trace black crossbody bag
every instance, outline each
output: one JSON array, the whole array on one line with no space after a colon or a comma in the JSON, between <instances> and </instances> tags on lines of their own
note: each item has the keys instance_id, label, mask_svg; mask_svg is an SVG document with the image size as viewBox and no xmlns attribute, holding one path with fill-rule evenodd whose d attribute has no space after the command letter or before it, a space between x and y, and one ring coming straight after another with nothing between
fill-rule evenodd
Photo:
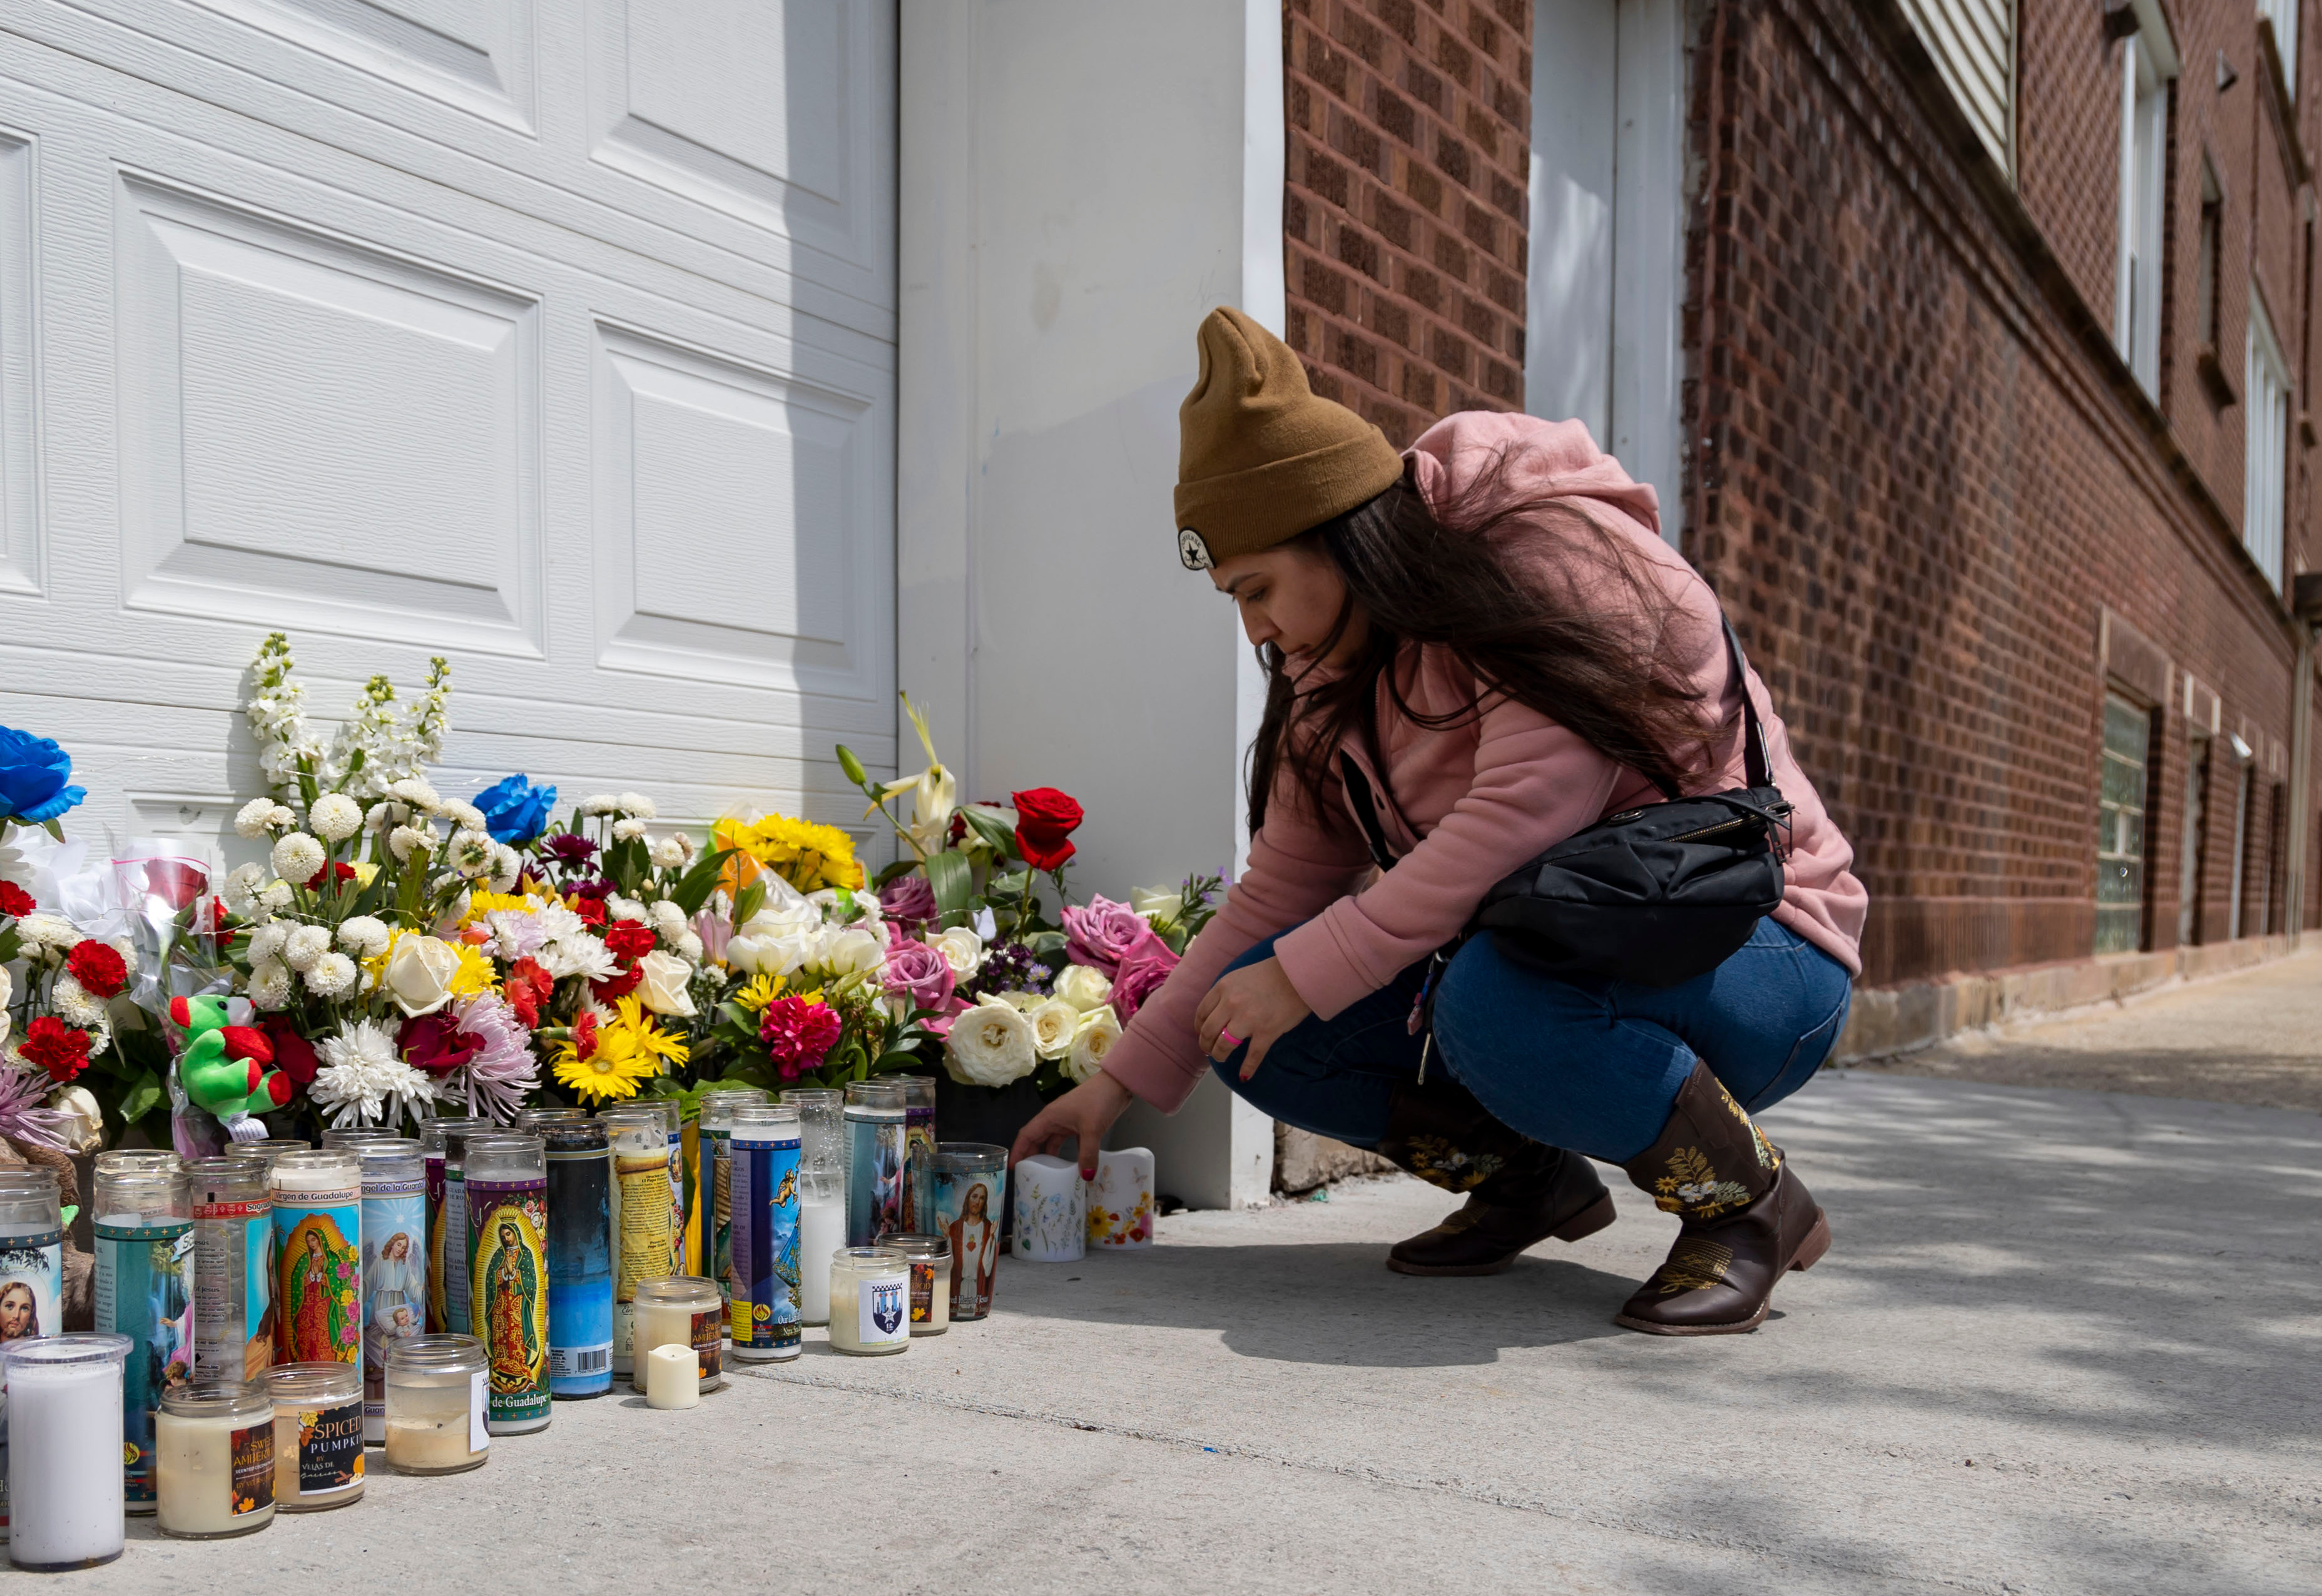
<instances>
[{"instance_id":1,"label":"black crossbody bag","mask_svg":"<svg viewBox=\"0 0 2322 1596\"><path fill-rule=\"evenodd\" d=\"M1660 782L1668 801L1621 811L1552 845L1487 890L1461 937L1481 929L1496 933L1503 951L1552 976L1622 980L1656 987L1676 986L1714 969L1746 943L1759 922L1782 902L1790 806L1774 783L1763 725L1749 696L1743 652L1729 619L1723 627L1743 709L1746 787L1689 798ZM1381 870L1393 867L1371 787L1355 762L1342 756L1341 767L1352 807ZM1423 1001L1456 942L1437 953Z\"/></svg>"}]
</instances>

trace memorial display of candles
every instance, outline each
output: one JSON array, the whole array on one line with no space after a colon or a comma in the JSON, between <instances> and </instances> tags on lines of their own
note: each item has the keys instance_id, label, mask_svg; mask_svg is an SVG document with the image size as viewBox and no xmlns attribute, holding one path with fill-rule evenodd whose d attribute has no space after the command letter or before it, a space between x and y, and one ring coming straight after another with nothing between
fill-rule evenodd
<instances>
[{"instance_id":1,"label":"memorial display of candles","mask_svg":"<svg viewBox=\"0 0 2322 1596\"><path fill-rule=\"evenodd\" d=\"M730 1223L729 1334L733 1356L741 1361L778 1361L797 1357L800 1351L799 1166L800 1153L800 1115L791 1105L762 1102L736 1105L731 1110L726 1163Z\"/></svg>"},{"instance_id":2,"label":"memorial display of candles","mask_svg":"<svg viewBox=\"0 0 2322 1596\"><path fill-rule=\"evenodd\" d=\"M617 1378L632 1376L636 1290L641 1281L666 1276L681 1264L675 1252L676 1233L671 1165L663 1110L651 1105L609 1107L598 1117L608 1138L612 1172L610 1227L613 1263L611 1372Z\"/></svg>"},{"instance_id":3,"label":"memorial display of candles","mask_svg":"<svg viewBox=\"0 0 2322 1596\"><path fill-rule=\"evenodd\" d=\"M881 1246L844 1247L834 1254L828 1264L832 1311L828 1340L834 1351L858 1355L882 1355L906 1351L910 1340L909 1319L910 1264L905 1256Z\"/></svg>"},{"instance_id":4,"label":"memorial display of candles","mask_svg":"<svg viewBox=\"0 0 2322 1596\"><path fill-rule=\"evenodd\" d=\"M907 1117L904 1087L893 1080L869 1080L846 1084L842 1117L846 1135L847 1181L846 1241L850 1246L864 1246L900 1228Z\"/></svg>"},{"instance_id":5,"label":"memorial display of candles","mask_svg":"<svg viewBox=\"0 0 2322 1596\"><path fill-rule=\"evenodd\" d=\"M489 1390L488 1426L493 1435L523 1433L544 1427L551 1420L547 1178L544 1138L538 1134L474 1133L466 1139L463 1167L471 1324L488 1355Z\"/></svg>"},{"instance_id":6,"label":"memorial display of candles","mask_svg":"<svg viewBox=\"0 0 2322 1596\"><path fill-rule=\"evenodd\" d=\"M489 1358L482 1341L466 1335L430 1335L397 1342L389 1349L385 1459L398 1472L425 1475L465 1472L488 1462L490 1439L488 1423Z\"/></svg>"},{"instance_id":7,"label":"memorial display of candles","mask_svg":"<svg viewBox=\"0 0 2322 1596\"><path fill-rule=\"evenodd\" d=\"M173 1154L163 1163L149 1160L100 1162L94 1173L95 1323L97 1332L122 1335L132 1342L124 1366L122 1462L127 1512L140 1514L155 1511L155 1417L164 1392L191 1382L195 1376L193 1225L191 1186L183 1164Z\"/></svg>"},{"instance_id":8,"label":"memorial display of candles","mask_svg":"<svg viewBox=\"0 0 2322 1596\"><path fill-rule=\"evenodd\" d=\"M699 1100L697 1127L697 1166L694 1198L695 1219L690 1229L688 1257L692 1272L715 1281L730 1303L730 1204L725 1164L731 1114L737 1105L767 1102L769 1094L754 1089L731 1089L705 1091Z\"/></svg>"},{"instance_id":9,"label":"memorial display of candles","mask_svg":"<svg viewBox=\"0 0 2322 1596\"><path fill-rule=\"evenodd\" d=\"M127 1337L110 1334L53 1334L0 1342L0 1377L7 1383L6 1426L11 1563L26 1569L53 1573L95 1566L118 1558L124 1546L123 1473L120 1442L123 1416L123 1363L132 1347Z\"/></svg>"},{"instance_id":10,"label":"memorial display of candles","mask_svg":"<svg viewBox=\"0 0 2322 1596\"><path fill-rule=\"evenodd\" d=\"M905 1108L905 1167L900 1228L905 1231L925 1233L933 1227L934 1163L937 1149L936 1128L937 1090L934 1076L904 1074L884 1077L903 1087Z\"/></svg>"},{"instance_id":11,"label":"memorial display of candles","mask_svg":"<svg viewBox=\"0 0 2322 1596\"><path fill-rule=\"evenodd\" d=\"M289 1153L275 1160L270 1172L276 1258L274 1363L359 1362L361 1356L362 1281L360 1158L352 1148Z\"/></svg>"},{"instance_id":12,"label":"memorial display of candles","mask_svg":"<svg viewBox=\"0 0 2322 1596\"><path fill-rule=\"evenodd\" d=\"M799 1109L801 1139L800 1181L800 1323L810 1326L827 1325L829 1318L828 1275L821 1263L846 1242L846 1139L841 1114L843 1093L832 1088L795 1088L782 1090L780 1100Z\"/></svg>"},{"instance_id":13,"label":"memorial display of candles","mask_svg":"<svg viewBox=\"0 0 2322 1596\"><path fill-rule=\"evenodd\" d=\"M947 1238L939 1234L897 1232L878 1245L905 1258L910 1268L909 1333L915 1336L944 1334L949 1328L952 1284L951 1248Z\"/></svg>"},{"instance_id":14,"label":"memorial display of candles","mask_svg":"<svg viewBox=\"0 0 2322 1596\"><path fill-rule=\"evenodd\" d=\"M379 1136L352 1145L361 1162L362 1285L361 1369L365 1439L373 1446L384 1442L385 1356L391 1343L425 1333L427 1298L424 1163L420 1142L410 1138Z\"/></svg>"},{"instance_id":15,"label":"memorial display of candles","mask_svg":"<svg viewBox=\"0 0 2322 1596\"><path fill-rule=\"evenodd\" d=\"M1077 1160L1036 1154L1019 1162L1012 1173L1016 1183L1013 1208L1015 1224L1010 1250L1015 1258L1032 1262L1049 1263L1079 1261L1084 1254L1086 1228L1085 1193Z\"/></svg>"},{"instance_id":16,"label":"memorial display of candles","mask_svg":"<svg viewBox=\"0 0 2322 1596\"><path fill-rule=\"evenodd\" d=\"M549 1376L552 1397L567 1400L594 1397L610 1391L612 1383L614 1273L611 1188L612 1168L607 1126L573 1109L529 1111L517 1117L519 1129L538 1132L544 1138L547 1178L549 1294Z\"/></svg>"},{"instance_id":17,"label":"memorial display of candles","mask_svg":"<svg viewBox=\"0 0 2322 1596\"><path fill-rule=\"evenodd\" d=\"M274 1500L279 1510L295 1512L332 1509L350 1504L362 1496L365 1478L366 1373L339 1363L279 1364L266 1372L261 1382L272 1404L274 1428Z\"/></svg>"},{"instance_id":18,"label":"memorial display of candles","mask_svg":"<svg viewBox=\"0 0 2322 1596\"><path fill-rule=\"evenodd\" d=\"M200 1378L254 1379L272 1363L272 1227L270 1190L265 1161L235 1152L224 1157L192 1160L184 1166L191 1189L193 1224L194 1364Z\"/></svg>"},{"instance_id":19,"label":"memorial display of candles","mask_svg":"<svg viewBox=\"0 0 2322 1596\"><path fill-rule=\"evenodd\" d=\"M1009 1176L1006 1148L992 1144L939 1143L936 1161L936 1227L950 1245L951 1290L950 1318L964 1322L983 1319L990 1311L1001 1238L1000 1227Z\"/></svg>"},{"instance_id":20,"label":"memorial display of candles","mask_svg":"<svg viewBox=\"0 0 2322 1596\"><path fill-rule=\"evenodd\" d=\"M425 1329L428 1334L469 1333L469 1317L465 1249L466 1220L462 1169L465 1138L470 1133L496 1129L489 1118L471 1116L437 1117L422 1123L420 1136L425 1191L427 1237L425 1267L428 1290Z\"/></svg>"},{"instance_id":21,"label":"memorial display of candles","mask_svg":"<svg viewBox=\"0 0 2322 1596\"><path fill-rule=\"evenodd\" d=\"M1100 1151L1095 1176L1087 1188L1086 1239L1089 1245L1109 1248L1141 1248L1152 1245L1155 1208L1155 1161L1150 1150L1140 1148Z\"/></svg>"},{"instance_id":22,"label":"memorial display of candles","mask_svg":"<svg viewBox=\"0 0 2322 1596\"><path fill-rule=\"evenodd\" d=\"M62 1227L59 1182L52 1171L31 1166L0 1167L0 1344L43 1335L55 1336L61 1328ZM5 1455L0 1452L0 1537L5 1537L8 1526Z\"/></svg>"},{"instance_id":23,"label":"memorial display of candles","mask_svg":"<svg viewBox=\"0 0 2322 1596\"><path fill-rule=\"evenodd\" d=\"M158 1528L166 1535L187 1538L217 1538L251 1533L270 1524L276 1509L275 1408L262 1382L198 1382L165 1393L157 1421Z\"/></svg>"},{"instance_id":24,"label":"memorial display of candles","mask_svg":"<svg viewBox=\"0 0 2322 1596\"><path fill-rule=\"evenodd\" d=\"M697 1355L699 1392L715 1391L726 1384L722 1357L727 1307L714 1282L699 1276L671 1276L640 1281L635 1292L635 1346L641 1349L631 1381L636 1391L651 1395L644 1354L668 1345L690 1345Z\"/></svg>"}]
</instances>

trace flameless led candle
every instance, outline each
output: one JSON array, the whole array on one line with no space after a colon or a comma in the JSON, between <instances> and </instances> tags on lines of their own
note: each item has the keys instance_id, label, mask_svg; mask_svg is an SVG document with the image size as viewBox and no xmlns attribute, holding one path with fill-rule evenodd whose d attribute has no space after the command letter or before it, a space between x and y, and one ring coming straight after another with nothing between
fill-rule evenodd
<instances>
[{"instance_id":1,"label":"flameless led candle","mask_svg":"<svg viewBox=\"0 0 2322 1596\"><path fill-rule=\"evenodd\" d=\"M217 1538L251 1533L270 1524L275 1510L274 1404L261 1382L233 1381L198 1383L164 1393L157 1420L158 1528L166 1535L187 1538Z\"/></svg>"},{"instance_id":2,"label":"flameless led candle","mask_svg":"<svg viewBox=\"0 0 2322 1596\"><path fill-rule=\"evenodd\" d=\"M699 1399L699 1374L697 1356L690 1346L673 1344L652 1348L646 1356L646 1395L649 1407L657 1409L683 1409L698 1405Z\"/></svg>"},{"instance_id":3,"label":"flameless led candle","mask_svg":"<svg viewBox=\"0 0 2322 1596\"><path fill-rule=\"evenodd\" d=\"M639 1281L636 1293L636 1345L646 1350L674 1345L690 1345L696 1352L699 1367L699 1391L706 1392L724 1386L722 1336L727 1310L714 1283L699 1276L673 1276ZM646 1384L644 1361L641 1354L633 1376L635 1389L651 1395Z\"/></svg>"},{"instance_id":4,"label":"flameless led candle","mask_svg":"<svg viewBox=\"0 0 2322 1596\"><path fill-rule=\"evenodd\" d=\"M119 1557L124 1544L123 1476L122 1464L123 1366L132 1344L121 1335L50 1335L0 1343L0 1369L8 1382L6 1421L11 1523L10 1559L17 1567L51 1572L96 1566Z\"/></svg>"},{"instance_id":5,"label":"flameless led candle","mask_svg":"<svg viewBox=\"0 0 2322 1596\"><path fill-rule=\"evenodd\" d=\"M1115 1249L1139 1249L1150 1246L1153 1237L1155 1163L1151 1151L1140 1147L1100 1152L1095 1177L1088 1187L1087 1240L1091 1245Z\"/></svg>"},{"instance_id":6,"label":"flameless led candle","mask_svg":"<svg viewBox=\"0 0 2322 1596\"><path fill-rule=\"evenodd\" d=\"M1086 1221L1084 1191L1077 1161L1046 1154L1035 1154L1019 1161L1013 1171L1016 1185L1011 1255L1020 1260L1043 1263L1074 1262L1084 1256Z\"/></svg>"},{"instance_id":7,"label":"flameless led candle","mask_svg":"<svg viewBox=\"0 0 2322 1596\"><path fill-rule=\"evenodd\" d=\"M489 1435L487 1425L488 1352L480 1339L462 1335L431 1335L396 1343L389 1350L388 1365L386 1460L398 1472L426 1475L462 1472L480 1466L489 1459Z\"/></svg>"}]
</instances>

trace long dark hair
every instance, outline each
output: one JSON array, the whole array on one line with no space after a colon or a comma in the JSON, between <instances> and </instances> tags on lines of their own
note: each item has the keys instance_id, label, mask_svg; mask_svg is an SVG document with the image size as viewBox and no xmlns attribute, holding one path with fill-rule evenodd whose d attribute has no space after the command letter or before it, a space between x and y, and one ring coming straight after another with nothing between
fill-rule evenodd
<instances>
[{"instance_id":1,"label":"long dark hair","mask_svg":"<svg viewBox=\"0 0 2322 1596\"><path fill-rule=\"evenodd\" d=\"M1666 661L1670 601L1651 582L1638 554L1578 511L1552 500L1513 500L1502 488L1505 455L1458 496L1431 507L1407 479L1357 508L1312 528L1295 542L1325 553L1343 578L1348 597L1317 657L1334 652L1360 605L1368 628L1361 652L1344 671L1298 682L1275 644L1258 650L1268 682L1265 713L1247 765L1247 798L1252 828L1261 825L1285 759L1298 796L1316 816L1328 815L1333 751L1355 739L1379 758L1373 723L1382 679L1396 712L1424 727L1449 727L1480 715L1483 697L1500 694L1559 723L1616 762L1673 790L1707 760L1709 730L1700 716L1701 695ZM1476 679L1478 698L1442 714L1422 714L1408 701L1399 663L1419 645L1440 645ZM1605 579L1552 581L1514 557L1503 529L1518 520L1545 528L1582 554L1581 570Z\"/></svg>"}]
</instances>

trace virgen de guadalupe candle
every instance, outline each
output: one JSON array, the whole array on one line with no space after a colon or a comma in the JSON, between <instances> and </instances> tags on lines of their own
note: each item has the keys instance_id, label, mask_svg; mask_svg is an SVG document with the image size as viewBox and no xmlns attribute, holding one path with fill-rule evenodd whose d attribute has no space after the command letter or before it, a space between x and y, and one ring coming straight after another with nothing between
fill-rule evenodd
<instances>
[{"instance_id":1,"label":"virgen de guadalupe candle","mask_svg":"<svg viewBox=\"0 0 2322 1596\"><path fill-rule=\"evenodd\" d=\"M469 1234L467 1254L471 1333L486 1348L488 1369L488 1427L492 1434L521 1433L545 1427L550 1421L548 1218L545 1141L537 1134L472 1134L467 1138L463 1172Z\"/></svg>"},{"instance_id":2,"label":"virgen de guadalupe candle","mask_svg":"<svg viewBox=\"0 0 2322 1596\"><path fill-rule=\"evenodd\" d=\"M275 1363L332 1362L356 1363L361 1360L362 1286L360 1159L352 1149L334 1149L288 1154L276 1160L270 1172L276 1250Z\"/></svg>"}]
</instances>

